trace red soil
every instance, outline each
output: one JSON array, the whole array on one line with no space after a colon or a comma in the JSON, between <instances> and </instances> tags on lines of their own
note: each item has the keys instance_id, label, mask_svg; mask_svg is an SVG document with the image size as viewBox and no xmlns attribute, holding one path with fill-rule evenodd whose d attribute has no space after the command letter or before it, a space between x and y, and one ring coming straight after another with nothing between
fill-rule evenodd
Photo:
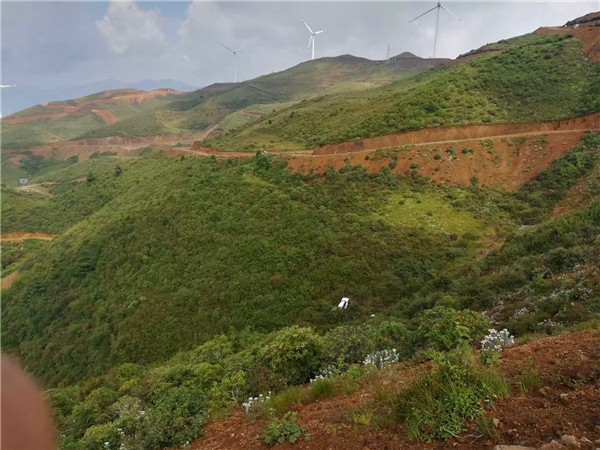
<instances>
[{"instance_id":1,"label":"red soil","mask_svg":"<svg viewBox=\"0 0 600 450\"><path fill-rule=\"evenodd\" d=\"M362 405L368 411L375 411L374 398L382 398L382 393L394 395L419 375L429 370L427 366L400 364L390 370L380 372L373 378L362 380L361 390L349 395L341 395L292 408L299 412L298 423L311 434L311 442L277 445L281 449L441 449L454 448L466 450L490 449L497 443L538 447L565 434L596 441L600 435L600 334L598 330L571 334L539 340L504 351L499 370L504 373L511 387L511 397L498 401L486 415L499 421L496 439L483 436L473 422L460 437L433 443L421 443L408 440L402 427L398 428L366 426L353 421L350 414ZM238 410L224 421L213 421L205 427L205 436L191 443L191 449L270 449L261 439L266 424L265 420L250 420L243 411ZM520 382L524 374L533 369L544 381L545 387L526 394L520 392Z\"/></svg>"},{"instance_id":2,"label":"red soil","mask_svg":"<svg viewBox=\"0 0 600 450\"><path fill-rule=\"evenodd\" d=\"M91 112L95 114L99 117L108 125L110 125L119 122L120 120L116 115L111 112L107 110L100 110L92 109Z\"/></svg>"},{"instance_id":3,"label":"red soil","mask_svg":"<svg viewBox=\"0 0 600 450\"><path fill-rule=\"evenodd\" d=\"M124 89L108 92L105 97L98 99L83 101L69 101L70 105L65 102L54 102L50 104L41 105L42 107L57 112L49 114L26 115L22 116L3 118L2 123L12 125L40 121L59 119L68 115L82 116L90 112L97 115L109 125L118 122L120 119L111 112L105 109L95 109L93 105L104 104L121 104L128 103L139 104L146 100L169 95L182 95L183 93L170 89L159 89L149 92L142 91L134 89Z\"/></svg>"},{"instance_id":4,"label":"red soil","mask_svg":"<svg viewBox=\"0 0 600 450\"><path fill-rule=\"evenodd\" d=\"M3 118L2 123L10 125L14 125L19 124L33 122L49 120L55 120L59 119L68 115L67 111L62 113L50 114L31 115L16 117Z\"/></svg>"},{"instance_id":5,"label":"red soil","mask_svg":"<svg viewBox=\"0 0 600 450\"><path fill-rule=\"evenodd\" d=\"M4 233L0 235L0 242L21 242L27 239L52 240L56 235L41 233L15 232L17 233Z\"/></svg>"},{"instance_id":6,"label":"red soil","mask_svg":"<svg viewBox=\"0 0 600 450\"><path fill-rule=\"evenodd\" d=\"M66 141L38 146L25 149L13 150L8 149L2 151L6 153L21 153L25 151L30 152L34 155L40 155L47 159L53 158L63 160L76 156L82 161L87 160L93 154L113 154L121 156L130 156L137 150L148 147L159 149L173 146L182 142L190 142L200 137L200 134L194 134L188 137L177 135L153 136L134 138L112 137L96 139L88 139L77 141Z\"/></svg>"},{"instance_id":7,"label":"red soil","mask_svg":"<svg viewBox=\"0 0 600 450\"><path fill-rule=\"evenodd\" d=\"M535 31L539 34L554 35L565 35L569 34L582 42L584 52L593 60L600 63L600 27L595 25L595 23L585 23L576 28L574 26L568 27L555 27L541 28Z\"/></svg>"},{"instance_id":8,"label":"red soil","mask_svg":"<svg viewBox=\"0 0 600 450\"><path fill-rule=\"evenodd\" d=\"M476 181L480 186L509 190L516 190L549 166L552 162L575 146L582 138L586 130L600 131L600 112L589 116L555 122L518 124L472 125L434 128L366 139L320 147L312 151L283 152L277 151L268 152L288 158L288 169L307 173L324 173L330 166L339 169L347 164L360 165L372 171L379 171L396 159L396 166L392 171L397 174L404 174L412 170L439 183L450 183L468 186ZM170 149L164 152L168 156L194 155L201 156L213 155L225 158L236 158L251 157L254 153L244 152L222 152L203 146L196 141L190 149Z\"/></svg>"}]
</instances>

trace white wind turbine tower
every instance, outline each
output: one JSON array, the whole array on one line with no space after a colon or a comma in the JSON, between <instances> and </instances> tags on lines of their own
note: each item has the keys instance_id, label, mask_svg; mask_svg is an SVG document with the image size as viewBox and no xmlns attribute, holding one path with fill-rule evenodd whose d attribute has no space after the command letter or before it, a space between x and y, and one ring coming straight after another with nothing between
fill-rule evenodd
<instances>
[{"instance_id":1,"label":"white wind turbine tower","mask_svg":"<svg viewBox=\"0 0 600 450\"><path fill-rule=\"evenodd\" d=\"M309 40L308 47L306 48L310 48L312 43L312 60L314 60L315 56L315 51L314 47L315 43L315 36L324 32L325 30L318 31L314 32L304 20L301 20L308 29L311 35Z\"/></svg>"},{"instance_id":2,"label":"white wind turbine tower","mask_svg":"<svg viewBox=\"0 0 600 450\"><path fill-rule=\"evenodd\" d=\"M223 43L219 42L222 46L232 53L233 57L234 71L234 83L237 83L236 63L236 54L242 50L244 47L245 49L245 45L236 50L233 50L225 45Z\"/></svg>"},{"instance_id":3,"label":"white wind turbine tower","mask_svg":"<svg viewBox=\"0 0 600 450\"><path fill-rule=\"evenodd\" d=\"M457 16L442 5L440 1L438 1L435 7L416 17L407 23L410 23L416 20L432 11L437 9L436 20L436 25L434 41L434 45L433 58L435 58L436 53L437 39L438 29L439 17L439 13L440 9L443 9L461 22L463 21Z\"/></svg>"}]
</instances>

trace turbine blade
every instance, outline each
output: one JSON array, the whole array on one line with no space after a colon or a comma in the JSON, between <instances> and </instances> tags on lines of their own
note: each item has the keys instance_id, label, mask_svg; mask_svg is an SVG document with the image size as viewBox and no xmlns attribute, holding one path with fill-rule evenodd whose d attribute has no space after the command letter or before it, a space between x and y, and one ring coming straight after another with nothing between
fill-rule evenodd
<instances>
[{"instance_id":1,"label":"turbine blade","mask_svg":"<svg viewBox=\"0 0 600 450\"><path fill-rule=\"evenodd\" d=\"M437 6L437 4L436 6L427 11L411 20L407 23L410 23L425 15L434 10L439 7Z\"/></svg>"},{"instance_id":2,"label":"turbine blade","mask_svg":"<svg viewBox=\"0 0 600 450\"><path fill-rule=\"evenodd\" d=\"M310 36L307 48L310 48L312 42L314 38L312 34L310 35L312 36Z\"/></svg>"},{"instance_id":3,"label":"turbine blade","mask_svg":"<svg viewBox=\"0 0 600 450\"><path fill-rule=\"evenodd\" d=\"M236 50L235 49L235 53L239 52L245 48L246 48L247 44L244 44L243 46Z\"/></svg>"},{"instance_id":4,"label":"turbine blade","mask_svg":"<svg viewBox=\"0 0 600 450\"><path fill-rule=\"evenodd\" d=\"M322 33L326 31L327 30L320 30L322 31L318 31L313 34L316 35L317 35Z\"/></svg>"},{"instance_id":5,"label":"turbine blade","mask_svg":"<svg viewBox=\"0 0 600 450\"><path fill-rule=\"evenodd\" d=\"M458 20L463 23L464 23L460 18L445 7L444 6L440 4L440 7L453 16Z\"/></svg>"},{"instance_id":6,"label":"turbine blade","mask_svg":"<svg viewBox=\"0 0 600 450\"><path fill-rule=\"evenodd\" d=\"M218 43L228 50L233 53L236 53L233 50L224 44L220 42Z\"/></svg>"},{"instance_id":7,"label":"turbine blade","mask_svg":"<svg viewBox=\"0 0 600 450\"><path fill-rule=\"evenodd\" d=\"M304 24L308 29L311 33L312 35L313 31L312 30L304 20L302 20Z\"/></svg>"}]
</instances>

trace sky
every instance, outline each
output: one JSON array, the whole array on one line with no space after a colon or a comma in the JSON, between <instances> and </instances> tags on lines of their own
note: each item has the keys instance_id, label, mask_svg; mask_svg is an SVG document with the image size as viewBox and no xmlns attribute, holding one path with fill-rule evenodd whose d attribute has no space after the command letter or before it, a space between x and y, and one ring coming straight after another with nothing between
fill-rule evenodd
<instances>
[{"instance_id":1,"label":"sky","mask_svg":"<svg viewBox=\"0 0 600 450\"><path fill-rule=\"evenodd\" d=\"M0 0L1 84L17 84L18 88L34 88L81 85L105 79L115 79L132 82L148 79L176 79L198 88L217 82L233 82L233 56L220 43L234 49L244 47L236 56L238 82L285 69L311 58L308 50L309 32L302 23L302 18L315 30L327 30L316 37L315 53L317 58L347 54L373 59L385 59L388 45L394 53L411 52L421 57L432 57L436 15L434 11L409 24L409 20L436 6L436 1L355 1L313 2L273 1L241 1L159 2L40 1L34 2ZM485 1L465 2L448 0L442 3L460 19L440 10L437 52L435 56L452 58L488 43L530 32L541 26L563 25L566 21L593 11L600 11L600 0L556 2Z\"/></svg>"}]
</instances>

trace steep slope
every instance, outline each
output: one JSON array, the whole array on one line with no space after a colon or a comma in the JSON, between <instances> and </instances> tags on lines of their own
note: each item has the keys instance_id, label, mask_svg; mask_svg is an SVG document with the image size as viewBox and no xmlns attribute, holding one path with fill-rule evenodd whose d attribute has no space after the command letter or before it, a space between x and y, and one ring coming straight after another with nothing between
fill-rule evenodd
<instances>
[{"instance_id":1,"label":"steep slope","mask_svg":"<svg viewBox=\"0 0 600 450\"><path fill-rule=\"evenodd\" d=\"M299 149L410 130L463 123L505 123L560 120L600 111L600 66L589 59L583 50L581 41L569 36L550 36L535 34L506 42L498 51L479 52L476 58L438 67L418 76L384 87L356 93L325 96L289 107L220 138L206 142L208 146L222 150ZM600 27L592 27L590 33L600 36Z\"/></svg>"}]
</instances>

